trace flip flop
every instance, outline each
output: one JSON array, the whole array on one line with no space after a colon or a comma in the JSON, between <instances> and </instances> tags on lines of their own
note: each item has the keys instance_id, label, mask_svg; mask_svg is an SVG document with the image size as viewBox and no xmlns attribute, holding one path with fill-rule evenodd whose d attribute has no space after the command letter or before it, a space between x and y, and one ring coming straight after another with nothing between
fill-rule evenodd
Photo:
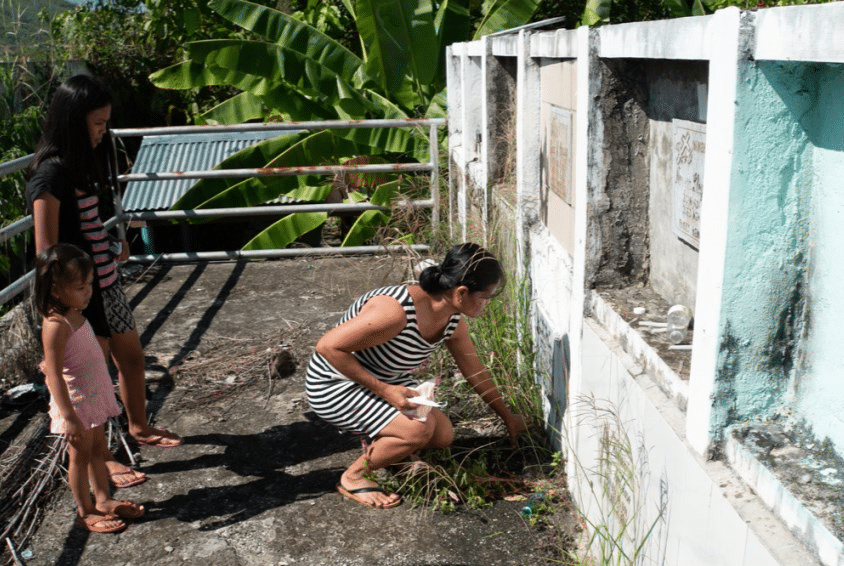
<instances>
[{"instance_id":1,"label":"flip flop","mask_svg":"<svg viewBox=\"0 0 844 566\"><path fill-rule=\"evenodd\" d=\"M137 485L146 481L147 477L143 472L140 472L129 467L126 471L109 473L109 479L111 484L116 488L126 488Z\"/></svg>"},{"instance_id":2,"label":"flip flop","mask_svg":"<svg viewBox=\"0 0 844 566\"><path fill-rule=\"evenodd\" d=\"M116 505L111 509L110 514L123 519L137 519L144 515L145 511L144 507L128 500L118 501Z\"/></svg>"},{"instance_id":3,"label":"flip flop","mask_svg":"<svg viewBox=\"0 0 844 566\"><path fill-rule=\"evenodd\" d=\"M76 523L77 526L93 533L115 533L124 530L127 526L125 522L118 518L112 515L98 516L92 516L90 515L85 518L77 516ZM109 522L116 522L119 524L108 527L103 524Z\"/></svg>"},{"instance_id":4,"label":"flip flop","mask_svg":"<svg viewBox=\"0 0 844 566\"><path fill-rule=\"evenodd\" d=\"M182 446L183 440L177 436L173 437L166 436L162 434L153 434L143 439L137 438L133 438L134 442L140 445L162 448L173 448Z\"/></svg>"},{"instance_id":5,"label":"flip flop","mask_svg":"<svg viewBox=\"0 0 844 566\"><path fill-rule=\"evenodd\" d=\"M377 492L385 493L383 489L379 486L369 487L364 487L352 490L348 490L338 483L336 487L337 491L343 496L369 508L381 510L395 507L401 504L402 500L401 498L391 503L381 507L374 506L369 502L356 496L359 494Z\"/></svg>"}]
</instances>

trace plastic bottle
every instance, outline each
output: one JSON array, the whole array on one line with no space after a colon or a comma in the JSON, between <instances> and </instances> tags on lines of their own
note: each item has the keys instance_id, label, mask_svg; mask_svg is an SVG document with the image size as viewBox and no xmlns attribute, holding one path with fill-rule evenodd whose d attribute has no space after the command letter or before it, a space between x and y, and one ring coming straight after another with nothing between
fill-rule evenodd
<instances>
[{"instance_id":1,"label":"plastic bottle","mask_svg":"<svg viewBox=\"0 0 844 566\"><path fill-rule=\"evenodd\" d=\"M534 514L544 501L544 495L541 491L537 493L534 493L529 496L525 506L522 506L521 513L524 518L527 518Z\"/></svg>"},{"instance_id":2,"label":"plastic bottle","mask_svg":"<svg viewBox=\"0 0 844 566\"><path fill-rule=\"evenodd\" d=\"M667 316L667 334L669 342L673 344L681 344L686 338L687 330L692 317L690 308L680 304L672 306L668 311Z\"/></svg>"}]
</instances>

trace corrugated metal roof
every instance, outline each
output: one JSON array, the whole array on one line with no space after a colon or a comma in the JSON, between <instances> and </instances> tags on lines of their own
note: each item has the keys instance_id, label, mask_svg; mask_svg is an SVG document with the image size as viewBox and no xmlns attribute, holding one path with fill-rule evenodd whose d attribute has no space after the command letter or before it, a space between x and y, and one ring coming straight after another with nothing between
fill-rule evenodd
<instances>
[{"instance_id":1,"label":"corrugated metal roof","mask_svg":"<svg viewBox=\"0 0 844 566\"><path fill-rule=\"evenodd\" d=\"M236 152L263 140L280 136L278 131L256 131L254 132L228 132L148 136L143 138L133 169L137 173L209 170ZM128 182L123 199L123 211L160 210L168 209L198 181L195 179L180 179L176 180L140 181Z\"/></svg>"}]
</instances>

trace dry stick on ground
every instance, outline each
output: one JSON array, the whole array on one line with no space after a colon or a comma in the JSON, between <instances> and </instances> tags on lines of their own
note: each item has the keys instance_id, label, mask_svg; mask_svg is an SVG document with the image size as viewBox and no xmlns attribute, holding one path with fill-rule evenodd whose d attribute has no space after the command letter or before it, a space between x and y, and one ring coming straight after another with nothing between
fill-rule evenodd
<instances>
[{"instance_id":1,"label":"dry stick on ground","mask_svg":"<svg viewBox=\"0 0 844 566\"><path fill-rule=\"evenodd\" d=\"M198 354L190 356L177 366L171 369L174 379L185 385L186 392L182 403L188 408L193 408L228 396L256 381L267 372L270 383L268 396L272 393L273 370L272 363L275 354L286 349L288 344L297 336L287 336L283 338L235 339L228 339L221 345L210 348L202 355Z\"/></svg>"},{"instance_id":2,"label":"dry stick on ground","mask_svg":"<svg viewBox=\"0 0 844 566\"><path fill-rule=\"evenodd\" d=\"M24 566L23 559L17 551L13 543L10 538L6 537L6 542L10 552L14 560L17 565Z\"/></svg>"},{"instance_id":3,"label":"dry stick on ground","mask_svg":"<svg viewBox=\"0 0 844 566\"><path fill-rule=\"evenodd\" d=\"M44 414L37 429L25 446L3 458L0 468L0 489L4 493L10 494L0 508L0 524L2 528L0 538L15 540L19 546L25 546L38 526L43 507L62 482L64 476L62 466L66 452L66 443L63 438L49 434L48 417ZM31 470L33 461L37 465Z\"/></svg>"}]
</instances>

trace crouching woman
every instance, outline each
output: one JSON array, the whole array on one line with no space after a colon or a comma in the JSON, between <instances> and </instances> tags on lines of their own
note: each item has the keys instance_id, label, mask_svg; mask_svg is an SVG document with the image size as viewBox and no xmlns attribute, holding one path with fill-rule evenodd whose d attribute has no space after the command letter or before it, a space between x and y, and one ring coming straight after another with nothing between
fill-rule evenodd
<instances>
[{"instance_id":1,"label":"crouching woman","mask_svg":"<svg viewBox=\"0 0 844 566\"><path fill-rule=\"evenodd\" d=\"M427 360L440 344L444 343L462 374L475 391L503 420L512 441L527 428L526 419L510 410L475 350L465 318L480 315L503 283L503 270L494 256L476 244L466 243L452 247L440 265L427 267L420 275L418 284L383 287L364 294L351 305L338 324L318 341L307 371L306 386L309 405L319 417L344 430L364 434L371 440L364 452L342 474L336 489L343 495L371 508L390 508L402 502L398 494L385 492L369 477L370 472L401 461L417 450L450 446L453 439L452 423L440 409L434 407L423 421L407 415L419 406L408 399L418 395L412 372Z\"/></svg>"}]
</instances>

